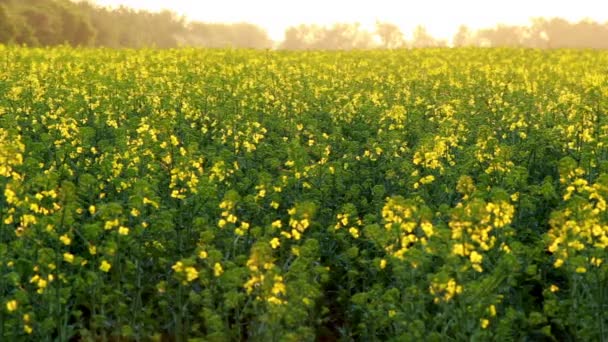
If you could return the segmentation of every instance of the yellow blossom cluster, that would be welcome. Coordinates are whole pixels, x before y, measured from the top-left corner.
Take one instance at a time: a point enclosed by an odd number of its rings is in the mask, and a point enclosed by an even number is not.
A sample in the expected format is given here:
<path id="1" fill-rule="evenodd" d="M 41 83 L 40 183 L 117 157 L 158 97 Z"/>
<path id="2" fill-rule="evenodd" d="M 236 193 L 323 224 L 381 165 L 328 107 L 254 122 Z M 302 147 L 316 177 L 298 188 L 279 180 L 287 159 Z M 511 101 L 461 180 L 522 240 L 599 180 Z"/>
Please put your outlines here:
<path id="1" fill-rule="evenodd" d="M 227 164 L 223 159 L 214 163 L 211 167 L 209 171 L 209 179 L 212 181 L 216 180 L 220 182 L 225 182 L 229 176 L 233 175 L 235 171 L 239 169 L 238 163 L 236 161 L 232 164 L 233 168 L 230 168 L 229 164 Z"/>
<path id="2" fill-rule="evenodd" d="M 187 266 L 181 261 L 177 261 L 172 267 L 173 271 L 182 278 L 183 278 L 183 283 L 186 284 L 195 280 L 199 277 L 199 273 L 195 267 L 191 266 Z"/>
<path id="3" fill-rule="evenodd" d="M 22 236 L 29 226 L 37 224 L 42 216 L 48 216 L 58 211 L 61 207 L 57 201 L 57 192 L 54 190 L 44 190 L 36 192 L 34 196 L 26 196 L 23 198 L 17 194 L 16 184 L 8 183 L 4 190 L 5 199 L 9 206 L 1 223 L 8 225 L 18 222 L 19 224 L 15 231 L 16 236 Z M 16 208 L 22 208 L 21 216 Z M 52 230 L 52 226 L 48 226 L 48 230 Z"/>
<path id="4" fill-rule="evenodd" d="M 577 168 L 560 179 L 565 188 L 563 198 L 565 208 L 554 212 L 549 223 L 551 228 L 547 234 L 549 242 L 547 250 L 555 256 L 554 267 L 559 268 L 570 259 L 578 256 L 583 258 L 584 262 L 575 261 L 572 265 L 577 273 L 584 273 L 589 266 L 599 267 L 604 261 L 603 254 L 608 245 L 608 224 L 605 219 L 606 215 L 608 188 L 605 177 L 592 184 L 582 177 L 583 171 Z"/>
<path id="5" fill-rule="evenodd" d="M 53 281 L 55 279 L 54 278 L 53 274 L 50 274 L 45 277 L 38 274 L 36 274 L 32 277 L 31 277 L 29 282 L 36 285 L 37 289 L 36 291 L 38 294 L 42 294 L 45 290 L 49 283 Z"/>
<path id="6" fill-rule="evenodd" d="M 407 112 L 406 108 L 400 105 L 395 105 L 383 113 L 380 119 L 380 123 L 388 122 L 388 131 L 395 130 L 401 130 L 405 128 L 405 124 L 407 120 Z"/>
<path id="7" fill-rule="evenodd" d="M 447 302 L 451 300 L 458 294 L 462 293 L 463 287 L 457 283 L 455 279 L 451 278 L 443 280 L 436 278 L 431 283 L 429 287 L 429 291 L 431 295 L 435 296 L 434 301 L 436 303 Z"/>
<path id="8" fill-rule="evenodd" d="M 513 168 L 514 164 L 509 158 L 508 151 L 501 147 L 496 138 L 492 136 L 486 137 L 482 135 L 478 139 L 475 145 L 476 146 L 475 155 L 477 161 L 486 167 L 484 172 L 488 174 L 505 174 Z"/>
<path id="9" fill-rule="evenodd" d="M 385 247 L 386 252 L 398 258 L 403 259 L 408 250 L 418 242 L 422 245 L 426 245 L 429 238 L 435 234 L 433 224 L 427 219 L 421 217 L 420 209 L 418 205 L 410 201 L 406 201 L 400 196 L 388 198 L 382 210 L 382 216 L 385 229 L 392 233 L 393 241 Z"/>
<path id="10" fill-rule="evenodd" d="M 234 212 L 236 204 L 233 202 L 229 200 L 225 200 L 220 203 L 219 207 L 223 210 L 221 214 L 221 218 L 218 222 L 218 227 L 223 228 L 229 223 L 234 224 L 236 224 L 237 220 L 237 217 Z"/>
<path id="11" fill-rule="evenodd" d="M 468 258 L 471 264 L 472 268 L 478 272 L 482 272 L 483 253 L 488 251 L 494 247 L 497 239 L 496 230 L 504 227 L 510 224 L 513 219 L 515 209 L 513 205 L 505 201 L 491 202 L 487 203 L 478 199 L 473 200 L 458 204 L 453 213 L 449 223 L 451 229 L 452 249 L 452 254 Z M 506 245 L 501 245 L 502 249 L 506 252 L 510 251 Z"/>
<path id="12" fill-rule="evenodd" d="M 21 141 L 20 136 L 11 136 L 7 130 L 0 128 L 0 176 L 11 178 L 17 180 L 22 177 L 14 171 L 14 167 L 23 164 L 23 153 L 25 150 L 25 146 Z"/>
<path id="13" fill-rule="evenodd" d="M 261 244 L 253 247 L 251 251 L 250 256 L 247 262 L 247 267 L 250 273 L 250 276 L 243 286 L 245 290 L 248 294 L 255 294 L 257 300 L 264 301 L 274 305 L 280 305 L 288 303 L 285 298 L 287 294 L 287 290 L 282 276 L 278 274 L 278 270 L 274 263 L 274 259 L 266 246 Z"/>
<path id="14" fill-rule="evenodd" d="M 300 240 L 304 232 L 309 228 L 310 224 L 310 217 L 309 213 L 305 212 L 298 212 L 295 207 L 288 210 L 288 214 L 290 215 L 289 224 L 290 231 L 282 231 L 281 235 L 289 239 Z"/>
<path id="15" fill-rule="evenodd" d="M 413 164 L 432 170 L 438 170 L 442 175 L 445 170 L 446 163 L 450 166 L 455 165 L 454 157 L 450 150 L 453 147 L 457 147 L 457 142 L 451 139 L 440 136 L 435 136 L 430 143 L 423 145 L 419 151 L 415 152 L 413 159 Z"/>
<path id="16" fill-rule="evenodd" d="M 261 143 L 267 133 L 267 129 L 258 122 L 256 121 L 244 121 L 237 131 L 232 125 L 222 129 L 221 128 L 219 140 L 224 144 L 231 144 L 236 154 L 244 150 L 247 154 L 253 152 L 257 149 L 257 145 Z M 238 114 L 235 120 L 239 121 Z"/>
<path id="17" fill-rule="evenodd" d="M 361 228 L 363 225 L 362 219 L 358 218 L 350 219 L 348 214 L 344 213 L 340 213 L 336 215 L 337 221 L 334 227 L 336 230 L 344 228 L 349 232 L 351 236 L 355 238 L 359 238 Z"/>

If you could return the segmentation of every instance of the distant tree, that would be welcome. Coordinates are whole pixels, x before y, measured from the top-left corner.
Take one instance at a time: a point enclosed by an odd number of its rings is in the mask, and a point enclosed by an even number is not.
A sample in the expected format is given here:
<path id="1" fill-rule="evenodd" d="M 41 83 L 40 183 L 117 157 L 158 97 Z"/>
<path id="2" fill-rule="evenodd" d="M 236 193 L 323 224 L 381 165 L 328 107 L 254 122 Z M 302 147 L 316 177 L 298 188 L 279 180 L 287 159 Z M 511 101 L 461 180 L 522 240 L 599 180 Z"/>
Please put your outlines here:
<path id="1" fill-rule="evenodd" d="M 297 50 L 308 49 L 313 48 L 315 44 L 323 38 L 324 31 L 321 27 L 314 25 L 301 25 L 289 27 L 285 32 L 284 39 L 280 46 L 281 49 L 293 50 Z"/>
<path id="2" fill-rule="evenodd" d="M 273 43 L 265 30 L 253 24 L 247 23 L 236 23 L 238 24 L 226 25 L 227 31 L 230 32 L 232 46 L 239 48 L 256 48 L 263 49 L 272 47 Z"/>
<path id="3" fill-rule="evenodd" d="M 499 24 L 494 28 L 477 31 L 476 38 L 482 45 L 497 47 L 519 47 L 523 45 L 526 33 L 526 29 L 523 27 L 503 25 Z"/>
<path id="4" fill-rule="evenodd" d="M 454 47 L 461 47 L 474 45 L 474 34 L 467 26 L 463 25 L 461 25 L 458 30 L 456 34 L 454 35 L 452 43 Z"/>
<path id="5" fill-rule="evenodd" d="M 541 29 L 545 32 L 548 46 L 550 48 L 572 48 L 579 47 L 578 38 L 578 34 L 574 31 L 572 26 L 567 20 L 560 18 L 553 18 L 549 20 L 539 21 Z"/>
<path id="6" fill-rule="evenodd" d="M 338 23 L 325 30 L 323 38 L 319 43 L 319 48 L 328 50 L 335 49 L 339 50 L 358 49 L 365 49 L 373 47 L 373 37 L 371 33 L 360 29 L 360 24 L 356 23 L 352 24 L 344 23 Z"/>
<path id="7" fill-rule="evenodd" d="M 14 39 L 14 43 L 21 45 L 31 46 L 35 46 L 39 45 L 38 39 L 36 38 L 34 30 L 26 21 L 22 16 L 18 16 L 14 18 L 14 22 L 16 29 L 16 33 Z"/>
<path id="8" fill-rule="evenodd" d="M 548 19 L 542 18 L 534 18 L 530 27 L 526 45 L 545 48 L 608 48 L 608 27 L 590 20 L 583 20 L 577 23 L 572 23 L 560 18 L 552 18 Z"/>
<path id="9" fill-rule="evenodd" d="M 442 47 L 448 45 L 443 41 L 437 40 L 429 34 L 425 27 L 419 24 L 415 29 L 413 33 L 413 37 L 411 45 L 415 48 L 434 47 Z"/>
<path id="10" fill-rule="evenodd" d="M 371 33 L 361 29 L 358 23 L 351 24 L 347 23 L 338 23 L 328 27 L 324 27 L 313 25 L 302 25 L 288 28 L 285 33 L 285 38 L 280 47 L 282 49 L 309 49 L 332 50 L 366 49 L 374 47 L 373 37 Z"/>
<path id="11" fill-rule="evenodd" d="M 81 11 L 87 15 L 90 21 L 91 25 L 95 32 L 95 37 L 92 44 L 96 46 L 118 47 L 118 39 L 119 29 L 115 23 L 113 23 L 113 12 L 105 8 L 97 7 L 92 5 L 87 2 L 80 2 L 78 5 Z"/>
<path id="12" fill-rule="evenodd" d="M 0 43 L 6 44 L 14 42 L 16 33 L 17 33 L 17 29 L 15 24 L 12 19 L 8 14 L 7 6 L 3 4 L 0 7 Z"/>
<path id="13" fill-rule="evenodd" d="M 577 32 L 579 39 L 579 47 L 591 47 L 604 49 L 608 49 L 608 22 L 605 26 L 598 23 L 588 19 L 579 22 L 573 25 L 574 32 Z"/>
<path id="14" fill-rule="evenodd" d="M 255 25 L 247 23 L 227 24 L 209 24 L 196 22 L 188 25 L 187 33 L 181 38 L 185 43 L 197 46 L 216 48 L 230 47 L 237 48 L 271 48 L 273 43 L 266 31 Z"/>
<path id="15" fill-rule="evenodd" d="M 61 28 L 60 37 L 66 42 L 74 46 L 87 46 L 92 44 L 94 40 L 96 32 L 92 26 L 90 19 L 86 17 L 84 13 L 78 11 L 77 8 L 67 6 L 60 9 Z"/>
<path id="16" fill-rule="evenodd" d="M 28 26 L 31 27 L 38 42 L 43 45 L 55 45 L 61 43 L 59 36 L 60 27 L 58 22 L 54 17 L 52 12 L 46 9 L 40 8 L 27 8 L 22 14 L 25 21 Z"/>
<path id="17" fill-rule="evenodd" d="M 155 13 L 147 15 L 147 22 L 143 25 L 151 27 L 148 31 L 149 35 L 147 40 L 154 45 L 161 48 L 169 48 L 178 46 L 179 37 L 186 32 L 185 19 L 170 11 L 165 10 L 159 13 Z"/>
<path id="18" fill-rule="evenodd" d="M 405 41 L 403 33 L 397 25 L 391 23 L 381 22 L 377 21 L 376 24 L 376 33 L 380 40 L 383 48 L 387 49 L 391 49 L 403 47 L 405 45 Z"/>

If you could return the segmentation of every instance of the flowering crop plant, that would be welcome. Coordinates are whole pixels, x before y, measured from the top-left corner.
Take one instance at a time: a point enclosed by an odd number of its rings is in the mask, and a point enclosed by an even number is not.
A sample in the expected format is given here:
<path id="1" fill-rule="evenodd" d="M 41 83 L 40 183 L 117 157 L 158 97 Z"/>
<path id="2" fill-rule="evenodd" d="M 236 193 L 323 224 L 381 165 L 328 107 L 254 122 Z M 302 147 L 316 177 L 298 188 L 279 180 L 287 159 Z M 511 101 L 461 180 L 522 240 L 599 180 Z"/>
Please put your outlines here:
<path id="1" fill-rule="evenodd" d="M 0 338 L 7 341 L 314 341 L 353 340 L 440 341 L 497 340 L 595 341 L 608 339 L 608 205 L 608 52 L 586 50 L 450 49 L 332 52 L 177 49 L 110 50 L 60 47 L 39 49 L 0 46 L 0 259 Z"/>

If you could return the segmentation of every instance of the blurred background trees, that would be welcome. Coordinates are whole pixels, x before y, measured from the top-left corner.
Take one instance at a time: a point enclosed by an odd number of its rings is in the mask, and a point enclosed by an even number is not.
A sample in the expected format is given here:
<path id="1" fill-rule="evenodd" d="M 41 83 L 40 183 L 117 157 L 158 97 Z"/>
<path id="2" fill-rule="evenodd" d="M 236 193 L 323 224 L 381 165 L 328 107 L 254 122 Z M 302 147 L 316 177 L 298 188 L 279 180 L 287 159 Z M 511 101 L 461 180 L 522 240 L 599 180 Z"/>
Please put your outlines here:
<path id="1" fill-rule="evenodd" d="M 258 26 L 246 23 L 232 24 L 213 24 L 190 22 L 170 11 L 152 12 L 121 7 L 114 9 L 104 8 L 85 1 L 55 0 L 0 0 L 0 44 L 25 44 L 29 46 L 46 46 L 64 44 L 75 46 L 102 46 L 116 48 L 127 48 L 150 47 L 168 48 L 182 46 L 261 48 L 270 48 L 273 44 L 266 32 Z"/>
<path id="2" fill-rule="evenodd" d="M 335 49 L 340 50 L 378 48 L 390 49 L 403 48 L 444 47 L 450 45 L 448 41 L 436 39 L 422 26 L 416 26 L 408 40 L 397 24 L 385 22 L 376 22 L 375 28 L 369 31 L 354 23 L 339 23 L 327 26 L 313 25 L 296 25 L 286 29 L 283 41 L 279 42 L 272 41 L 265 30 L 258 26 L 247 23 L 230 24 L 191 22 L 169 11 L 152 12 L 121 7 L 114 9 L 104 8 L 83 0 L 0 0 L 0 44 L 13 44 L 33 46 L 47 46 L 65 44 L 76 46 L 100 46 L 118 48 L 198 46 L 216 48 L 228 47 L 241 48 L 273 48 L 298 50 L 319 49 Z M 558 18 L 533 18 L 528 26 L 500 25 L 490 28 L 475 30 L 462 25 L 452 39 L 451 46 L 554 48 L 608 48 L 608 23 L 599 23 L 589 20 L 574 23 Z"/>
<path id="3" fill-rule="evenodd" d="M 405 47 L 406 43 L 404 35 L 398 26 L 392 23 L 389 23 L 377 21 L 376 24 L 376 34 L 380 41 L 382 48 L 387 49 L 392 49 Z"/>
<path id="4" fill-rule="evenodd" d="M 361 29 L 359 24 L 343 23 L 338 23 L 331 26 L 307 25 L 301 25 L 288 28 L 285 33 L 284 41 L 280 44 L 279 48 L 294 50 L 312 49 L 333 50 L 366 49 L 374 47 L 374 37 L 371 33 Z"/>

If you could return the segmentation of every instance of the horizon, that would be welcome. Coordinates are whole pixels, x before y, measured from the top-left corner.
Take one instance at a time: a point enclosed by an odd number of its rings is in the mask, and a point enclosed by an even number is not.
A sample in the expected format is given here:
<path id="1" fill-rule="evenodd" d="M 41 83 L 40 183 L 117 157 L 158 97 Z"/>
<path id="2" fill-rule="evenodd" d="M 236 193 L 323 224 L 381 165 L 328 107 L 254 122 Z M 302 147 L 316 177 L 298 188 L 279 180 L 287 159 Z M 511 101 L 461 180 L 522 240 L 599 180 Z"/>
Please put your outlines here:
<path id="1" fill-rule="evenodd" d="M 421 25 L 435 38 L 450 41 L 462 24 L 474 30 L 505 25 L 530 25 L 531 19 L 541 17 L 548 18 L 559 17 L 574 23 L 583 20 L 592 20 L 602 24 L 608 22 L 608 6 L 592 0 L 580 0 L 575 3 L 563 0 L 553 1 L 535 1 L 513 0 L 508 3 L 495 0 L 463 0 L 456 2 L 445 0 L 432 0 L 409 7 L 396 1 L 384 0 L 377 0 L 373 2 L 360 0 L 356 1 L 335 0 L 331 2 L 318 0 L 311 0 L 305 3 L 292 1 L 266 0 L 251 1 L 241 0 L 228 0 L 206 7 L 206 1 L 195 2 L 176 0 L 169 4 L 165 1 L 157 0 L 88 0 L 98 5 L 113 8 L 121 6 L 156 12 L 163 10 L 169 10 L 192 21 L 219 23 L 236 23 L 245 22 L 254 24 L 266 30 L 270 38 L 276 42 L 282 42 L 286 28 L 303 24 L 315 24 L 325 26 L 337 23 L 359 23 L 364 30 L 373 31 L 376 21 L 387 22 L 398 25 L 406 37 L 410 37 L 414 29 Z"/>

